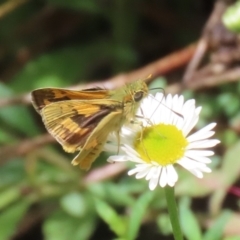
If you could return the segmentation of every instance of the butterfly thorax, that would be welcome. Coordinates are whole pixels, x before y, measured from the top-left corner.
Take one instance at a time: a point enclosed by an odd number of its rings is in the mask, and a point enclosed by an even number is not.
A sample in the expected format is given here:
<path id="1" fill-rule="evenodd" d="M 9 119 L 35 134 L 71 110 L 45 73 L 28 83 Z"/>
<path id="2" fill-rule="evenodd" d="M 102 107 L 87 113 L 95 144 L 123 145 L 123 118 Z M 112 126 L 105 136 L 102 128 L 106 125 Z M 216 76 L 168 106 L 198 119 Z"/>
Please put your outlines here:
<path id="1" fill-rule="evenodd" d="M 141 80 L 140 80 L 125 85 L 125 86 L 117 90 L 115 90 L 111 92 L 111 96 L 110 98 L 119 102 L 119 107 L 121 107 L 123 111 L 122 112 L 124 121 L 125 120 L 130 120 L 135 116 L 137 109 L 138 109 L 143 98 L 147 96 L 148 92 L 148 90 L 147 86 L 145 82 Z"/>

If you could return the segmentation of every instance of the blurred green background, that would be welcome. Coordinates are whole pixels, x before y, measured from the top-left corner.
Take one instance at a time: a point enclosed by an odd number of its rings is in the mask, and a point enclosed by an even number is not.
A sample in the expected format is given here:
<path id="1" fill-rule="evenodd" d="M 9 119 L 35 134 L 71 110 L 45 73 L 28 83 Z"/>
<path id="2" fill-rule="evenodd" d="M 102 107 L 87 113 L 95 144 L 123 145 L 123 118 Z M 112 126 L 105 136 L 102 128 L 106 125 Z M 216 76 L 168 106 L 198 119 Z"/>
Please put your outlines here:
<path id="1" fill-rule="evenodd" d="M 168 240 L 173 239 L 171 227 L 168 217 L 163 188 L 150 192 L 146 181 L 127 176 L 125 166 L 106 163 L 107 154 L 103 153 L 88 173 L 69 164 L 73 156 L 64 152 L 59 144 L 50 141 L 40 117 L 29 103 L 29 92 L 36 88 L 47 87 L 65 87 L 110 79 L 120 73 L 133 71 L 198 41 L 206 23 L 214 8 L 215 1 L 207 0 L 43 0 L 0 0 L 0 240 L 27 240 L 70 240 L 108 240 L 112 239 L 133 240 L 157 239 Z M 240 189 L 240 144 L 239 140 L 240 126 L 239 100 L 240 90 L 239 78 L 237 75 L 234 80 L 216 83 L 212 87 L 200 86 L 194 90 L 187 83 L 182 92 L 187 99 L 195 97 L 197 106 L 203 106 L 198 128 L 212 122 L 217 122 L 216 135 L 221 141 L 212 160 L 211 167 L 214 173 L 208 174 L 201 180 L 179 168 L 180 179 L 176 186 L 176 191 L 182 227 L 186 239 L 193 240 L 229 240 L 240 239 L 239 227 L 240 223 L 239 205 Z M 238 34 L 231 35 L 237 41 L 225 41 L 226 32 L 216 38 L 210 38 L 212 45 L 208 48 L 199 68 L 216 63 L 216 55 L 220 50 L 227 56 L 231 55 L 226 51 L 239 52 Z M 187 63 L 183 63 L 180 67 L 164 74 L 155 72 L 153 85 L 163 87 L 170 91 L 173 84 L 182 84 L 182 80 Z M 221 62 L 224 73 L 238 67 L 240 60 L 237 54 L 235 58 Z M 207 77 L 198 71 L 196 77 Z"/>

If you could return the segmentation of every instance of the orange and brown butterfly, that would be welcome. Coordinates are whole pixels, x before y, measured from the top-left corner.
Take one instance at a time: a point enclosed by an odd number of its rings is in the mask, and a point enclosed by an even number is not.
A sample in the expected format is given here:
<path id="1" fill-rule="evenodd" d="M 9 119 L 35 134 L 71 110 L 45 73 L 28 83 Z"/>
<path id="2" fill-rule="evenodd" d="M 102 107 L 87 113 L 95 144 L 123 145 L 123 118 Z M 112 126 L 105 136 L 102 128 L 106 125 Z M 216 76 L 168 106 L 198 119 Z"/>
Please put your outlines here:
<path id="1" fill-rule="evenodd" d="M 48 131 L 62 146 L 65 151 L 71 153 L 79 151 L 78 155 L 71 161 L 73 165 L 80 165 L 80 168 L 88 170 L 101 152 L 110 132 L 119 132 L 123 124 L 131 121 L 134 117 L 142 99 L 148 95 L 148 88 L 146 84 L 143 80 L 138 80 L 115 90 L 108 90 L 97 88 L 87 89 L 78 91 L 55 88 L 49 88 L 37 89 L 32 92 L 32 102 L 35 109 L 41 116 L 45 126 Z"/>

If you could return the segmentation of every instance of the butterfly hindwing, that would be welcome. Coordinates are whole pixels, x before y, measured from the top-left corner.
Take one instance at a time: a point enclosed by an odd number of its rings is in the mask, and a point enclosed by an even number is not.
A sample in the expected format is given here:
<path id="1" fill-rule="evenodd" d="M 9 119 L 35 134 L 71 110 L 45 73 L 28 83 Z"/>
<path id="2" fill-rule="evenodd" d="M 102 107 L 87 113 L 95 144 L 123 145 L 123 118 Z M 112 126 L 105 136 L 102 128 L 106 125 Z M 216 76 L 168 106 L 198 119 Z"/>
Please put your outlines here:
<path id="1" fill-rule="evenodd" d="M 57 103 L 53 103 L 48 105 L 40 111 L 43 119 L 44 124 L 53 137 L 55 137 L 58 141 L 63 147 L 65 151 L 70 152 L 74 152 L 82 148 L 85 144 L 85 143 L 91 139 L 90 136 L 94 134 L 95 129 L 98 129 L 98 125 L 102 125 L 101 123 L 106 116 L 110 115 L 113 111 L 111 105 L 108 105 L 108 100 L 104 100 L 105 104 L 98 105 L 96 100 L 90 101 L 70 100 L 72 101 L 61 102 L 61 104 Z"/>
<path id="2" fill-rule="evenodd" d="M 91 167 L 91 165 L 101 152 L 104 145 L 110 132 L 114 131 L 119 130 L 120 126 L 121 126 L 122 116 L 121 111 L 116 111 L 110 113 L 101 120 L 101 121 L 89 136 L 83 147 L 80 151 L 78 155 L 73 159 L 72 164 L 75 165 L 80 165 L 80 168 L 87 170 Z M 104 131 L 104 130 L 107 126 L 108 130 L 109 131 Z"/>

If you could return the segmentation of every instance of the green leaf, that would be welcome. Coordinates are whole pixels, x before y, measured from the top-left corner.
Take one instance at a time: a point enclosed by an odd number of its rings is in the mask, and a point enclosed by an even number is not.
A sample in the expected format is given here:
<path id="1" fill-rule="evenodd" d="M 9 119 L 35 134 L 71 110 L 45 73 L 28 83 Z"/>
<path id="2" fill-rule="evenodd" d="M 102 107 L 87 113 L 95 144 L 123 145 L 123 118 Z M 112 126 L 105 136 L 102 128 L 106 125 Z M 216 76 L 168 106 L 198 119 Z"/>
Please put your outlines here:
<path id="1" fill-rule="evenodd" d="M 234 128 L 232 129 L 228 129 L 224 130 L 223 135 L 221 138 L 221 144 L 225 146 L 226 147 L 230 147 L 232 146 L 237 142 L 238 138 L 238 134 L 233 130 Z M 239 116 L 236 122 L 236 127 L 240 121 L 240 120 Z"/>
<path id="2" fill-rule="evenodd" d="M 231 212 L 229 211 L 223 211 L 218 218 L 214 224 L 204 235 L 202 240 L 217 240 L 222 239 L 224 228 L 228 221 L 231 216 Z"/>
<path id="3" fill-rule="evenodd" d="M 240 165 L 240 161 L 237 161 L 237 156 L 239 156 L 240 154 L 240 142 L 239 140 L 236 144 L 228 148 L 228 149 L 223 157 L 221 169 L 212 173 L 211 175 L 213 178 L 211 182 L 217 182 L 217 183 L 221 182 L 222 187 L 213 192 L 210 199 L 210 203 L 211 211 L 215 213 L 219 212 L 221 208 L 222 204 L 223 201 L 227 193 L 227 189 L 239 178 Z"/>
<path id="4" fill-rule="evenodd" d="M 109 182 L 105 182 L 104 184 L 100 183 L 93 184 L 88 186 L 89 191 L 96 196 L 97 196 L 102 199 L 107 199 L 115 204 L 120 205 L 131 205 L 134 201 L 134 200 L 125 184 L 121 185 L 116 185 L 115 183 Z M 119 199 L 119 194 L 122 197 L 120 198 Z"/>
<path id="5" fill-rule="evenodd" d="M 14 134 L 10 134 L 6 129 L 2 128 L 0 128 L 0 144 L 5 144 L 10 142 L 12 143 L 16 140 L 14 136 L 12 135 Z"/>
<path id="6" fill-rule="evenodd" d="M 192 240 L 202 240 L 202 236 L 200 227 L 198 222 L 194 214 L 190 209 L 189 204 L 190 206 L 190 202 L 189 198 L 182 198 L 179 205 L 180 220 L 182 229 L 184 234 L 187 239 Z"/>
<path id="7" fill-rule="evenodd" d="M 0 210 L 5 207 L 11 203 L 15 201 L 21 197 L 21 193 L 19 187 L 20 186 L 13 186 L 11 187 L 10 187 L 6 189 L 5 190 L 0 192 Z"/>
<path id="8" fill-rule="evenodd" d="M 11 184 L 16 184 L 20 182 L 20 181 L 24 179 L 26 173 L 24 168 L 23 159 L 18 159 L 7 162 L 4 166 L 1 166 L 0 171 L 1 180 L 0 181 L 0 189 L 10 185 Z"/>
<path id="9" fill-rule="evenodd" d="M 229 148 L 223 157 L 221 172 L 222 170 L 225 176 L 226 176 L 224 180 L 225 183 L 224 184 L 225 186 L 229 186 L 234 182 L 235 182 L 238 177 L 239 177 L 240 165 L 240 161 L 237 161 L 237 156 L 240 156 L 240 142 L 239 140 L 236 144 Z M 229 174 L 230 173 L 232 174 Z"/>
<path id="10" fill-rule="evenodd" d="M 217 100 L 218 104 L 218 107 L 221 107 L 222 111 L 226 113 L 228 117 L 230 117 L 236 114 L 236 111 L 237 113 L 240 106 L 239 100 L 239 96 L 231 92 L 226 92 L 218 96 Z"/>
<path id="11" fill-rule="evenodd" d="M 96 209 L 100 217 L 107 223 L 110 228 L 117 236 L 122 237 L 126 230 L 126 222 L 124 218 L 118 215 L 116 211 L 113 208 L 103 201 L 99 199 L 95 199 L 95 201 Z"/>
<path id="12" fill-rule="evenodd" d="M 165 235 L 169 235 L 172 234 L 172 228 L 169 216 L 170 215 L 163 212 L 157 217 L 157 224 L 161 234 Z"/>
<path id="13" fill-rule="evenodd" d="M 86 212 L 86 204 L 85 204 L 83 196 L 80 193 L 76 192 L 71 192 L 73 193 L 69 193 L 61 198 L 60 203 L 63 209 L 69 214 L 75 217 L 79 217 L 83 216 Z"/>
<path id="14" fill-rule="evenodd" d="M 93 232 L 95 227 L 95 217 L 92 215 L 88 215 L 87 217 L 79 219 L 71 216 L 64 212 L 60 210 L 56 212 L 55 212 L 44 222 L 43 229 L 45 240 L 70 240 L 68 239 L 75 240 L 85 240 L 89 239 L 89 238 Z"/>
<path id="15" fill-rule="evenodd" d="M 154 196 L 155 192 L 149 191 L 146 192 L 146 193 L 139 197 L 132 207 L 132 211 L 130 216 L 128 226 L 126 238 L 128 240 L 133 240 L 137 238 L 138 232 L 141 225 L 142 220 Z"/>
<path id="16" fill-rule="evenodd" d="M 0 227 L 1 225 L 0 238 L 2 240 L 9 240 L 10 238 L 14 233 L 17 227 L 17 225 L 20 220 L 23 216 L 27 210 L 29 205 L 27 202 L 23 201 L 19 201 L 19 202 L 13 205 L 5 210 L 1 212 L 0 217 Z"/>
<path id="17" fill-rule="evenodd" d="M 118 185 L 114 183 L 114 184 L 110 182 L 103 185 L 106 187 L 106 191 L 107 197 L 109 200 L 115 204 L 120 205 L 130 205 L 134 203 L 134 199 L 131 195 L 127 188 L 126 189 L 125 185 Z M 118 197 L 121 196 L 121 198 Z"/>

